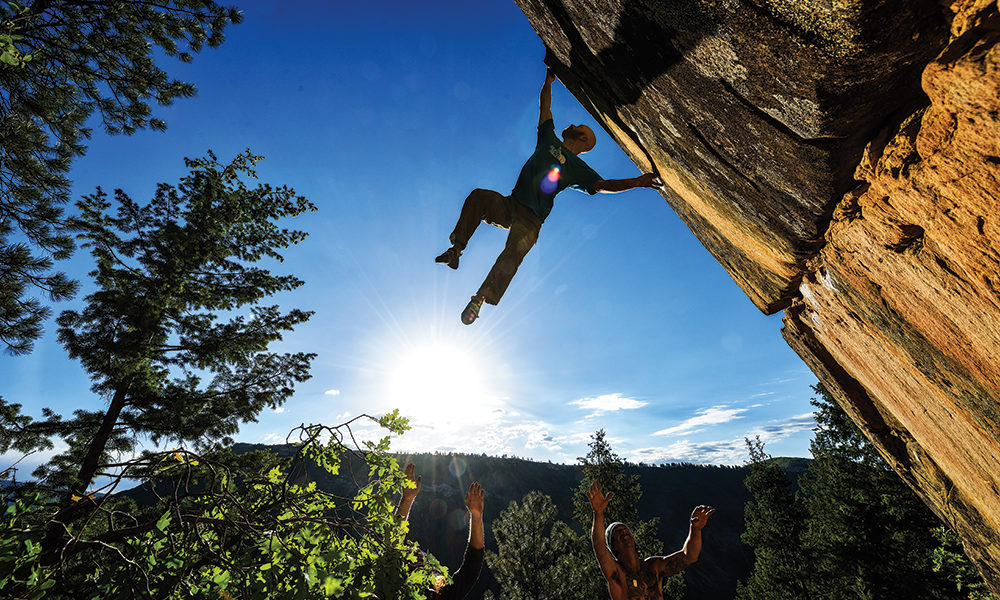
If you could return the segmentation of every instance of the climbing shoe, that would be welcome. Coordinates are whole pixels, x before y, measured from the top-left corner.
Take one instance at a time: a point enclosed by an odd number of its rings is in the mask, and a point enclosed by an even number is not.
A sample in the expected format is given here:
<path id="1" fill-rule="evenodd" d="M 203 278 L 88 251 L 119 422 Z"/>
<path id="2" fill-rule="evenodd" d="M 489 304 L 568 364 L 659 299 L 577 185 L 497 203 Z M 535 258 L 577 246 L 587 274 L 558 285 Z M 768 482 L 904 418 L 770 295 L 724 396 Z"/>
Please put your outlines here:
<path id="1" fill-rule="evenodd" d="M 452 269 L 457 269 L 459 265 L 459 260 L 460 252 L 453 247 L 451 247 L 435 259 L 435 263 L 445 264 Z"/>
<path id="2" fill-rule="evenodd" d="M 470 325 L 477 319 L 484 300 L 484 296 L 473 296 L 462 313 L 461 318 L 463 324 Z"/>

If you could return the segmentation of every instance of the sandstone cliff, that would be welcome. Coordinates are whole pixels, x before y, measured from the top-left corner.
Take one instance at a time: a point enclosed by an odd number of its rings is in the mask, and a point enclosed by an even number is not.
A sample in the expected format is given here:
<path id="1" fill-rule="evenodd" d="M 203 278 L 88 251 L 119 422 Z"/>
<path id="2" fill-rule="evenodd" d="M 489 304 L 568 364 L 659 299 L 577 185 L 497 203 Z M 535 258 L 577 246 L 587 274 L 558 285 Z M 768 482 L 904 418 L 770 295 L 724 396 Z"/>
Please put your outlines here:
<path id="1" fill-rule="evenodd" d="M 758 307 L 769 314 L 786 308 L 784 337 L 872 439 L 896 470 L 966 542 L 967 550 L 995 592 L 1000 592 L 1000 211 L 1000 18 L 997 0 L 845 0 L 837 3 L 809 0 L 515 0 L 545 43 L 559 78 L 644 171 L 653 170 L 665 181 L 664 197 Z"/>

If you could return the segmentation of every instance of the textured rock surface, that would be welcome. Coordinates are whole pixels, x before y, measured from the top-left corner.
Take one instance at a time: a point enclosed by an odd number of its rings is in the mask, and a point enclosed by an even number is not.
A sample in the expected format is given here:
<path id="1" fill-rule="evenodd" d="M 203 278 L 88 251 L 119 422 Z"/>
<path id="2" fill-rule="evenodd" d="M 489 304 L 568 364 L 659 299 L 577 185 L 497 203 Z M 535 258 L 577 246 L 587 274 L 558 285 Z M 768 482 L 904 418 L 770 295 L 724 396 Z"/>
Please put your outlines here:
<path id="1" fill-rule="evenodd" d="M 994 10 L 978 27 L 968 24 L 976 15 L 960 14 L 962 35 L 924 72 L 923 85 L 932 103 L 929 109 L 907 121 L 882 149 L 877 141 L 870 146 L 856 174 L 867 183 L 842 201 L 826 234 L 827 244 L 811 262 L 801 288 L 801 298 L 786 314 L 785 338 L 833 390 L 908 482 L 967 542 L 967 549 L 997 591 L 1000 587 L 1000 257 L 1000 20 Z"/>
<path id="2" fill-rule="evenodd" d="M 908 1 L 676 0 L 671 2 L 594 0 L 516 0 L 551 52 L 557 75 L 643 170 L 656 170 L 668 186 L 663 195 L 759 308 L 770 313 L 787 307 L 784 336 L 869 435 L 898 472 L 966 541 L 967 549 L 995 591 L 1000 592 L 1000 64 L 1000 19 L 996 0 Z"/>
<path id="3" fill-rule="evenodd" d="M 641 167 L 657 171 L 669 187 L 668 201 L 759 308 L 769 313 L 785 308 L 795 293 L 804 261 L 816 252 L 836 200 L 853 185 L 853 172 L 865 143 L 889 115 L 919 97 L 919 70 L 939 51 L 948 30 L 937 2 L 868 1 L 734 0 L 516 0 L 555 57 L 557 74 Z"/>

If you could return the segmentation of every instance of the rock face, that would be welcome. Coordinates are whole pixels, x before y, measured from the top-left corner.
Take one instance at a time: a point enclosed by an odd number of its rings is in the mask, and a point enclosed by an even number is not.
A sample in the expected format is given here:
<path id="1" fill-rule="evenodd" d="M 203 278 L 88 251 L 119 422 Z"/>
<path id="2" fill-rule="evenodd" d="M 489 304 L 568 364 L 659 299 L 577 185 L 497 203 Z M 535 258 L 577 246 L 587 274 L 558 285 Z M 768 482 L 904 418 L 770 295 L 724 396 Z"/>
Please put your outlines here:
<path id="1" fill-rule="evenodd" d="M 969 29 L 924 71 L 923 84 L 932 106 L 907 120 L 888 142 L 872 142 L 856 173 L 864 183 L 838 205 L 822 251 L 811 260 L 797 300 L 785 315 L 785 338 L 823 380 L 839 390 L 839 398 L 900 473 L 967 542 L 967 550 L 996 590 L 1000 589 L 1000 267 L 1000 19 L 994 13 L 982 26 Z"/>
<path id="2" fill-rule="evenodd" d="M 966 542 L 966 548 L 995 592 L 1000 592 L 1000 17 L 996 0 L 841 0 L 674 0 L 670 2 L 611 0 L 515 0 L 543 39 L 560 79 L 642 169 L 659 173 L 667 201 L 761 310 L 770 313 L 786 308 L 784 336 L 864 430 L 898 472 Z"/>

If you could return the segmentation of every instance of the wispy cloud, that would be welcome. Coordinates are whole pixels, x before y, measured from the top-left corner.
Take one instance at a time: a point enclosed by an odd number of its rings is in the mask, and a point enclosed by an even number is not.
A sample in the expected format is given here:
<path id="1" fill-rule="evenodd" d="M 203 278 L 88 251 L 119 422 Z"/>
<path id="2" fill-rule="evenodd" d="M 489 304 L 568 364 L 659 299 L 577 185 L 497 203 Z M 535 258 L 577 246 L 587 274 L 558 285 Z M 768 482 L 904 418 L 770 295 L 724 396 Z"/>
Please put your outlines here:
<path id="1" fill-rule="evenodd" d="M 701 431 L 701 427 L 725 423 L 742 418 L 741 414 L 746 412 L 750 409 L 744 408 L 727 408 L 724 406 L 716 406 L 697 411 L 695 416 L 688 419 L 676 426 L 656 431 L 651 435 L 686 435 Z"/>
<path id="2" fill-rule="evenodd" d="M 772 421 L 767 424 L 753 429 L 748 435 L 751 437 L 759 436 L 763 441 L 771 441 L 784 438 L 801 431 L 810 430 L 814 428 L 816 424 L 813 412 L 796 415 L 783 419 Z"/>
<path id="3" fill-rule="evenodd" d="M 762 426 L 754 427 L 744 437 L 728 440 L 701 441 L 679 440 L 667 446 L 641 448 L 627 453 L 630 461 L 654 464 L 676 462 L 687 462 L 699 464 L 743 464 L 748 458 L 745 439 L 759 436 L 764 442 L 773 442 L 802 431 L 811 430 L 816 424 L 812 413 L 806 413 L 772 421 Z"/>
<path id="4" fill-rule="evenodd" d="M 686 462 L 700 464 L 738 464 L 744 462 L 746 455 L 745 443 L 743 439 L 736 440 L 723 440 L 696 442 L 688 440 L 681 440 L 665 447 L 654 447 L 638 449 L 630 453 L 629 461 L 642 462 L 653 464 L 679 462 Z"/>
<path id="5" fill-rule="evenodd" d="M 504 447 L 508 453 L 511 448 L 521 444 L 526 449 L 541 448 L 553 452 L 557 452 L 563 450 L 565 446 L 574 444 L 579 439 L 579 434 L 561 435 L 552 433 L 558 428 L 549 423 L 540 421 L 527 421 L 494 428 L 492 434 L 487 434 L 486 438 L 493 447 Z"/>
<path id="6" fill-rule="evenodd" d="M 272 432 L 264 436 L 263 441 L 265 443 L 276 443 L 284 440 L 284 438 L 278 434 Z"/>
<path id="7" fill-rule="evenodd" d="M 612 393 L 598 396 L 579 399 L 570 402 L 567 404 L 577 406 L 585 410 L 590 410 L 595 411 L 587 418 L 599 415 L 602 413 L 623 410 L 632 410 L 647 406 L 647 402 L 623 396 L 621 393 Z"/>
<path id="8" fill-rule="evenodd" d="M 341 394 L 341 391 L 338 389 L 329 389 L 324 392 L 324 395 L 332 396 L 336 396 Z"/>
<path id="9" fill-rule="evenodd" d="M 273 412 L 278 414 L 283 413 L 287 410 L 284 406 L 278 406 L 273 409 Z"/>
<path id="10" fill-rule="evenodd" d="M 20 452 L 10 451 L 0 455 L 0 471 L 9 468 L 14 468 L 19 480 L 24 480 L 29 479 L 28 474 L 41 465 L 48 462 L 56 455 L 66 451 L 70 448 L 60 442 L 56 441 L 53 448 L 45 450 L 25 454 Z"/>
<path id="11" fill-rule="evenodd" d="M 489 423 L 475 423 L 458 429 L 446 427 L 418 425 L 393 441 L 393 447 L 406 451 L 425 451 L 430 448 L 443 451 L 482 453 L 490 455 L 548 456 L 558 462 L 572 462 L 584 452 L 592 431 L 569 429 L 565 423 L 559 424 L 540 419 L 526 418 L 516 411 L 493 410 L 493 421 Z"/>

